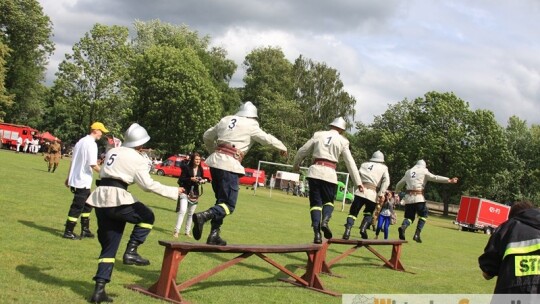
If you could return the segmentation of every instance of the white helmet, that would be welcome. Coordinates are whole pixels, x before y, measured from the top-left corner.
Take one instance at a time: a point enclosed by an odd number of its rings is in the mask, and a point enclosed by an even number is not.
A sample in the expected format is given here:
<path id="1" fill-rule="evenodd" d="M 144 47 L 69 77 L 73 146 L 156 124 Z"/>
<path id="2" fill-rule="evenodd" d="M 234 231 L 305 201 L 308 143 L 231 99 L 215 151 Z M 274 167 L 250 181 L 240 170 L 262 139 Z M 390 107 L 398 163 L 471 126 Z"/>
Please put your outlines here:
<path id="1" fill-rule="evenodd" d="M 253 103 L 249 101 L 246 102 L 240 106 L 238 112 L 235 114 L 238 116 L 246 117 L 251 118 L 256 118 L 258 117 L 257 113 L 257 109 Z"/>
<path id="2" fill-rule="evenodd" d="M 124 142 L 122 146 L 131 148 L 140 146 L 149 141 L 150 137 L 147 132 L 143 127 L 136 123 L 133 123 L 126 131 L 124 135 Z"/>
<path id="3" fill-rule="evenodd" d="M 424 168 L 426 167 L 426 162 L 422 159 L 420 160 L 418 160 L 416 164 L 416 166 Z"/>
<path id="4" fill-rule="evenodd" d="M 346 121 L 341 117 L 339 117 L 335 119 L 328 125 L 336 127 L 344 131 L 346 130 Z"/>
<path id="5" fill-rule="evenodd" d="M 384 155 L 381 151 L 377 150 L 377 151 L 373 153 L 372 157 L 369 161 L 376 162 L 384 163 Z"/>

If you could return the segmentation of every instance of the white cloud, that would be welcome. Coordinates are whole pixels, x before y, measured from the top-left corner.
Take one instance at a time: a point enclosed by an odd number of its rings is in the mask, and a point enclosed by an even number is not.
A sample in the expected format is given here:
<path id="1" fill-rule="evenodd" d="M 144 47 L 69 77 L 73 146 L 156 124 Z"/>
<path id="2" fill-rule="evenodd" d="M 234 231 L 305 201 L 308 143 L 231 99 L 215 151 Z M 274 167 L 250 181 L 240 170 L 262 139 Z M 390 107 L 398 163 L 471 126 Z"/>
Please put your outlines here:
<path id="1" fill-rule="evenodd" d="M 427 91 L 452 92 L 469 103 L 473 109 L 487 109 L 494 112 L 499 122 L 504 125 L 510 115 L 514 115 L 533 123 L 540 123 L 537 113 L 540 109 L 540 43 L 536 38 L 540 33 L 540 3 L 534 0 L 522 1 L 485 0 L 473 1 L 440 1 L 418 0 L 401 1 L 325 0 L 310 1 L 308 6 L 305 1 L 275 0 L 270 2 L 261 0 L 242 1 L 238 0 L 188 0 L 184 1 L 160 0 L 150 2 L 141 0 L 41 0 L 45 12 L 53 21 L 57 50 L 50 62 L 48 76 L 49 81 L 65 53 L 96 23 L 115 24 L 130 26 L 135 19 L 145 20 L 156 19 L 176 24 L 186 24 L 203 35 L 211 35 L 213 45 L 222 46 L 239 67 L 233 79 L 232 86 L 242 85 L 244 57 L 255 47 L 279 46 L 291 62 L 300 55 L 324 63 L 339 71 L 346 90 L 357 99 L 357 120 L 368 123 L 386 110 L 387 104 L 423 96 Z"/>

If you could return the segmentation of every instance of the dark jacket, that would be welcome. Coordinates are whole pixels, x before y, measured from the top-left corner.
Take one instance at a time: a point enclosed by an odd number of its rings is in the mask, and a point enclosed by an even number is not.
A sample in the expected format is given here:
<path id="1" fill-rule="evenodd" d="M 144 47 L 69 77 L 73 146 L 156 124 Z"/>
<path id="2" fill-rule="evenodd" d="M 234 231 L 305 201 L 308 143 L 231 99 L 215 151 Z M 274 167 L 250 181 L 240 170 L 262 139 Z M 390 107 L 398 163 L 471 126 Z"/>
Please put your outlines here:
<path id="1" fill-rule="evenodd" d="M 491 276 L 498 276 L 494 293 L 505 294 L 510 293 L 514 294 L 535 293 L 540 293 L 540 209 L 527 209 L 500 225 L 491 236 L 484 250 L 484 252 L 479 258 L 479 265 L 482 270 Z"/>
<path id="2" fill-rule="evenodd" d="M 181 174 L 177 182 L 179 186 L 183 187 L 185 190 L 187 195 L 193 188 L 193 193 L 198 196 L 200 195 L 199 190 L 199 184 L 198 182 L 194 182 L 190 179 L 193 177 L 198 177 L 201 179 L 203 178 L 203 169 L 201 165 L 198 166 L 197 175 L 195 176 L 193 174 L 193 169 L 186 164 L 181 165 Z"/>

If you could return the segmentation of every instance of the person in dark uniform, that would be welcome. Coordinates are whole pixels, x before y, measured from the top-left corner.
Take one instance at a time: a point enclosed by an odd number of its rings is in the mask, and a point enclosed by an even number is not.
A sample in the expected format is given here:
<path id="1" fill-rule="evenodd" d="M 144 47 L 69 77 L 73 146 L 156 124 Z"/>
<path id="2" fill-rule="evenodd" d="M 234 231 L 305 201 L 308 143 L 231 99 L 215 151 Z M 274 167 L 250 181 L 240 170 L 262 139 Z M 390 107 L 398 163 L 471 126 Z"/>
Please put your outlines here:
<path id="1" fill-rule="evenodd" d="M 321 229 L 326 239 L 332 238 L 332 233 L 329 226 L 329 222 L 334 209 L 334 200 L 337 188 L 337 175 L 336 170 L 338 159 L 342 156 L 346 166 L 358 191 L 363 192 L 364 188 L 362 184 L 358 169 L 349 149 L 349 142 L 344 135 L 346 129 L 346 122 L 342 117 L 338 117 L 329 124 L 330 130 L 315 132 L 312 138 L 309 140 L 298 150 L 293 163 L 293 172 L 299 172 L 301 162 L 311 153 L 313 160 L 313 164 L 309 167 L 307 175 L 309 186 L 310 215 L 314 234 L 314 243 L 318 244 L 322 243 Z"/>
<path id="2" fill-rule="evenodd" d="M 489 280 L 496 276 L 498 277 L 493 294 L 540 294 L 540 210 L 534 207 L 532 203 L 528 202 L 518 202 L 512 205 L 509 215 L 509 219 L 498 227 L 491 236 L 484 250 L 484 252 L 478 259 L 480 268 L 485 279 Z M 537 302 L 526 302 L 529 303 L 539 303 Z"/>
<path id="3" fill-rule="evenodd" d="M 224 218 L 234 212 L 237 202 L 239 186 L 239 177 L 246 174 L 241 162 L 244 156 L 255 142 L 274 147 L 279 150 L 282 156 L 287 156 L 287 148 L 281 141 L 261 129 L 257 120 L 258 115 L 256 106 L 248 101 L 241 106 L 236 114 L 224 117 L 217 124 L 206 131 L 202 137 L 210 155 L 205 162 L 210 168 L 212 179 L 212 186 L 216 200 L 215 205 L 207 210 L 193 215 L 193 237 L 198 241 L 201 237 L 205 221 L 211 221 L 211 230 L 207 240 L 207 244 L 214 245 L 226 245 L 226 241 L 220 237 L 220 228 L 223 224 Z"/>
<path id="4" fill-rule="evenodd" d="M 150 264 L 149 260 L 142 257 L 137 250 L 140 245 L 144 243 L 153 226 L 155 218 L 153 211 L 127 191 L 128 185 L 135 183 L 145 191 L 149 191 L 177 201 L 179 194 L 184 192 L 183 188 L 162 185 L 151 178 L 148 168 L 148 161 L 142 154 L 143 145 L 151 139 L 144 128 L 135 122 L 127 130 L 124 137 L 125 140 L 121 147 L 112 148 L 107 152 L 103 166 L 100 172 L 100 184 L 91 194 L 87 201 L 88 204 L 95 208 L 98 224 L 98 239 L 101 246 L 101 251 L 97 271 L 93 279 L 96 283 L 94 292 L 90 300 L 91 303 L 112 302 L 105 291 L 105 285 L 110 282 L 114 266 L 115 257 L 127 222 L 135 224 L 123 256 L 123 263 L 127 265 L 145 266 Z"/>

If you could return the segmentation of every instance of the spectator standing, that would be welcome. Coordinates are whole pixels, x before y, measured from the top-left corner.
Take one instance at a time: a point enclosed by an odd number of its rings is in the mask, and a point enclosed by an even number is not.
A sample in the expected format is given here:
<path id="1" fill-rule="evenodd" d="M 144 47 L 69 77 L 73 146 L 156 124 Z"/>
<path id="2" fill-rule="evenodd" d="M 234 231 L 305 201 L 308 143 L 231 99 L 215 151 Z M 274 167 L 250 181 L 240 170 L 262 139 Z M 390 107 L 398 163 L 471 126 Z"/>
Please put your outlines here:
<path id="1" fill-rule="evenodd" d="M 52 169 L 52 173 L 54 173 L 57 168 L 58 167 L 61 156 L 61 146 L 58 142 L 58 138 L 55 138 L 53 142 L 49 145 L 48 150 L 47 152 L 49 157 L 48 168 L 48 172 L 51 172 L 51 167 Z"/>
<path id="2" fill-rule="evenodd" d="M 28 149 L 30 145 L 30 140 L 27 138 L 25 138 L 23 142 L 23 152 L 26 153 L 27 153 Z"/>
<path id="3" fill-rule="evenodd" d="M 30 151 L 34 154 L 37 154 L 39 150 L 39 139 L 37 137 L 33 137 L 32 142 L 32 151 Z"/>
<path id="4" fill-rule="evenodd" d="M 394 212 L 393 207 L 393 202 L 392 204 L 393 196 L 389 190 L 385 195 L 384 202 L 379 205 L 381 205 L 381 209 L 378 216 L 377 226 L 375 235 L 375 239 L 378 239 L 378 236 L 382 228 L 384 235 L 384 240 L 388 239 L 388 232 L 392 214 Z"/>
<path id="5" fill-rule="evenodd" d="M 432 174 L 427 168 L 425 160 L 420 160 L 412 168 L 406 171 L 404 177 L 397 183 L 395 191 L 398 192 L 406 185 L 406 194 L 404 198 L 405 208 L 405 215 L 401 227 L 398 228 L 399 236 L 400 240 L 405 240 L 405 231 L 409 225 L 413 223 L 417 214 L 419 218 L 417 226 L 413 239 L 418 243 L 422 243 L 421 237 L 420 235 L 428 216 L 428 210 L 424 196 L 424 189 L 427 182 L 430 181 L 440 183 L 450 183 L 454 184 L 458 182 L 458 177 L 449 178 Z"/>
<path id="6" fill-rule="evenodd" d="M 64 238 L 75 240 L 79 238 L 73 231 L 77 223 L 79 216 L 81 217 L 81 238 L 93 238 L 94 234 L 89 230 L 90 214 L 93 208 L 85 202 L 89 196 L 93 179 L 92 170 L 99 173 L 100 167 L 98 164 L 98 149 L 96 141 L 102 137 L 103 133 L 109 132 L 101 122 L 94 122 L 90 128 L 90 133 L 78 141 L 73 150 L 72 159 L 65 184 L 71 191 L 74 195 L 68 214 L 65 226 Z"/>
<path id="7" fill-rule="evenodd" d="M 193 215 L 194 226 L 193 235 L 197 241 L 201 238 L 204 222 L 211 220 L 211 231 L 207 239 L 207 244 L 218 245 L 226 245 L 226 241 L 222 239 L 219 234 L 223 219 L 234 212 L 238 196 L 239 184 L 239 176 L 244 175 L 245 171 L 241 163 L 242 159 L 252 146 L 254 142 L 272 146 L 279 150 L 282 156 L 287 156 L 287 148 L 282 142 L 273 136 L 266 133 L 259 127 L 257 109 L 249 100 L 241 106 L 236 114 L 222 118 L 217 124 L 206 131 L 202 137 L 210 155 L 205 162 L 210 168 L 212 179 L 212 187 L 215 194 L 216 202 L 214 206 L 205 211 Z"/>
<path id="8" fill-rule="evenodd" d="M 178 180 L 178 185 L 186 190 L 187 194 L 185 193 L 180 194 L 179 201 L 177 208 L 178 215 L 174 232 L 173 237 L 177 238 L 181 228 L 184 217 L 187 211 L 187 217 L 185 229 L 185 235 L 191 238 L 192 217 L 198 204 L 198 199 L 200 195 L 200 184 L 207 182 L 203 177 L 203 169 L 201 163 L 201 158 L 200 154 L 195 152 L 191 156 L 189 162 L 181 167 L 181 174 Z"/>
<path id="9" fill-rule="evenodd" d="M 315 132 L 312 138 L 305 143 L 297 152 L 296 156 L 293 163 L 293 172 L 299 172 L 300 165 L 304 158 L 311 154 L 313 159 L 313 164 L 309 167 L 307 175 L 309 187 L 310 214 L 314 236 L 313 242 L 317 244 L 322 243 L 321 230 L 327 240 L 333 237 L 329 226 L 329 222 L 334 209 L 334 200 L 337 188 L 337 179 L 336 166 L 341 155 L 349 172 L 361 193 L 363 189 L 357 167 L 349 149 L 349 141 L 342 135 L 346 129 L 346 122 L 341 116 L 329 124 L 330 130 Z"/>
<path id="10" fill-rule="evenodd" d="M 17 139 L 16 144 L 16 153 L 19 153 L 20 151 L 20 146 L 21 146 L 23 142 L 22 137 L 19 136 Z"/>

